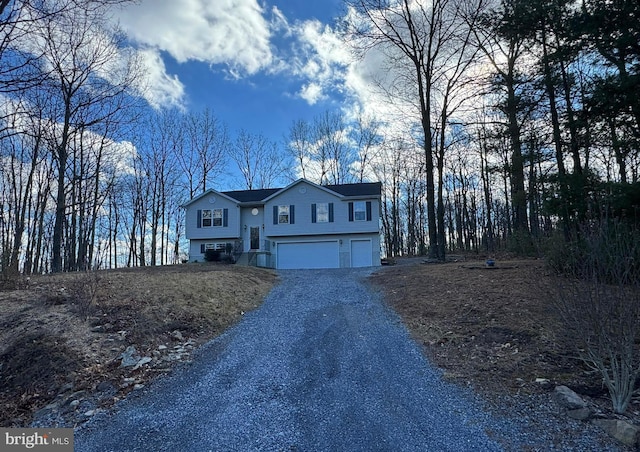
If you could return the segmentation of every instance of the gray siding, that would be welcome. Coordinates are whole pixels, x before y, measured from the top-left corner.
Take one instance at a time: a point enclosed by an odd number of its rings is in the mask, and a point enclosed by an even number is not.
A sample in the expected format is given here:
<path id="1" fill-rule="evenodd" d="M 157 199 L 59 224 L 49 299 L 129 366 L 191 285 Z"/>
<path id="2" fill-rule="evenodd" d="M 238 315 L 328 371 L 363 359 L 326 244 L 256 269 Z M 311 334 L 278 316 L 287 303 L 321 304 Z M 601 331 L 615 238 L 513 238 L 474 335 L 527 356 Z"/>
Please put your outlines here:
<path id="1" fill-rule="evenodd" d="M 371 202 L 371 221 L 349 221 L 349 200 L 343 199 L 305 182 L 300 182 L 267 202 L 264 209 L 265 231 L 266 236 L 295 236 L 325 234 L 368 233 L 379 233 L 379 200 L 375 198 L 363 200 Z M 273 224 L 273 208 L 280 205 L 295 205 L 295 224 Z M 319 223 L 313 223 L 311 206 L 318 203 L 333 203 L 333 222 Z"/>
<path id="2" fill-rule="evenodd" d="M 240 209 L 237 203 L 217 193 L 211 193 L 199 199 L 187 206 L 185 222 L 185 234 L 187 239 L 236 239 L 240 238 Z M 228 209 L 227 226 L 198 227 L 198 211 L 209 209 L 219 209 L 217 208 Z M 214 199 L 214 202 L 209 202 Z"/>

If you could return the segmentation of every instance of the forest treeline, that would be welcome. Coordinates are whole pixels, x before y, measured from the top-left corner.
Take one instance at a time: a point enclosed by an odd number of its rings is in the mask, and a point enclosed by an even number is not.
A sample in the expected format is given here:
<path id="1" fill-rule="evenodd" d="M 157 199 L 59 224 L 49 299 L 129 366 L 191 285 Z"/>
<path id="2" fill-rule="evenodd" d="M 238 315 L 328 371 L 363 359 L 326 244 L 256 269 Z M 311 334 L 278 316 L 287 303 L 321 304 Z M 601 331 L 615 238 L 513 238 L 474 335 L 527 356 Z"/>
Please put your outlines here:
<path id="1" fill-rule="evenodd" d="M 366 108 L 360 115 L 328 111 L 310 120 L 295 121 L 279 143 L 245 130 L 230 131 L 213 111 L 188 112 L 163 109 L 144 101 L 148 83 L 139 53 L 127 47 L 124 35 L 111 20 L 111 12 L 125 0 L 0 0 L 0 269 L 5 274 L 25 274 L 175 263 L 185 258 L 182 203 L 236 173 L 235 189 L 253 189 L 285 184 L 301 176 L 323 185 L 375 180 L 383 182 L 382 223 L 385 255 L 428 255 L 442 260 L 452 250 L 491 253 L 506 249 L 521 252 L 535 252 L 543 239 L 557 233 L 566 241 L 587 221 L 608 216 L 637 224 L 640 201 L 639 166 L 640 128 L 640 3 L 629 0 L 443 0 L 421 1 L 345 0 L 349 12 L 335 30 L 363 63 L 374 56 L 382 75 L 369 82 L 387 107 L 387 116 Z"/>

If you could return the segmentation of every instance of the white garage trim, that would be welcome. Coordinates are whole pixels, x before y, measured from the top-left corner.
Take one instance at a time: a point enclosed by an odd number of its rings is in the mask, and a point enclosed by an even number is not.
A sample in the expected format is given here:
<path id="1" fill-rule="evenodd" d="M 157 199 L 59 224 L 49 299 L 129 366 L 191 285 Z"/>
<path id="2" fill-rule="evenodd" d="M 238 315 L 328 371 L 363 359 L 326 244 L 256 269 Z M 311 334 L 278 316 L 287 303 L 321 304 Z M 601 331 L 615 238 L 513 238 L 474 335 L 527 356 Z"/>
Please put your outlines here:
<path id="1" fill-rule="evenodd" d="M 329 241 L 311 241 L 277 242 L 277 269 L 283 269 L 323 268 L 339 268 L 339 243 L 336 239 Z"/>
<path id="2" fill-rule="evenodd" d="M 350 242 L 351 267 L 368 267 L 373 265 L 372 258 L 372 239 L 352 239 Z"/>

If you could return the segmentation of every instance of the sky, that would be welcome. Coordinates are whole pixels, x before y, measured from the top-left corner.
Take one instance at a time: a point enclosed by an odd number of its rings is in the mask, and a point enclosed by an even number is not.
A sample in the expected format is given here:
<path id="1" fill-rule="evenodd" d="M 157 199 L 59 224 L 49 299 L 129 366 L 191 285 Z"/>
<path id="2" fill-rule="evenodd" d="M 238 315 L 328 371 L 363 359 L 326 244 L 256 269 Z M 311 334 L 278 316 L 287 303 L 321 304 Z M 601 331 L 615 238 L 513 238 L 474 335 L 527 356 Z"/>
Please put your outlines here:
<path id="1" fill-rule="evenodd" d="M 342 0 L 143 0 L 118 12 L 117 18 L 128 39 L 143 53 L 151 83 L 147 98 L 155 108 L 179 107 L 187 111 L 199 111 L 207 107 L 234 132 L 242 128 L 251 133 L 260 133 L 272 140 L 282 143 L 294 120 L 309 120 L 327 110 L 341 109 L 348 115 L 364 107 L 370 97 L 367 79 L 370 75 L 366 62 L 354 60 L 349 48 L 335 33 L 333 26 L 346 10 Z"/>

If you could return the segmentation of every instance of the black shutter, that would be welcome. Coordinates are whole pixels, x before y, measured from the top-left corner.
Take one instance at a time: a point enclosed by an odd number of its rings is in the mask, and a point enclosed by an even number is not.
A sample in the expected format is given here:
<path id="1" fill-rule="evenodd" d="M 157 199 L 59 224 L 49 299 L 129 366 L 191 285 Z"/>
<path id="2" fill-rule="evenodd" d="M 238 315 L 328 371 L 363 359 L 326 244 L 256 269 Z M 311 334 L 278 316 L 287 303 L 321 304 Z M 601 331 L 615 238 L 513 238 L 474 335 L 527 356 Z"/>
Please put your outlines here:
<path id="1" fill-rule="evenodd" d="M 334 207 L 333 203 L 329 203 L 328 207 L 329 211 L 329 222 L 334 222 Z"/>
<path id="2" fill-rule="evenodd" d="M 294 224 L 295 222 L 295 207 L 294 205 L 290 205 L 290 215 L 289 222 L 290 224 Z"/>
<path id="3" fill-rule="evenodd" d="M 278 224 L 278 206 L 276 205 L 277 206 L 273 206 L 273 224 L 276 225 Z"/>
<path id="4" fill-rule="evenodd" d="M 203 255 L 205 252 L 205 244 L 201 244 L 200 249 L 200 251 Z"/>
<path id="5" fill-rule="evenodd" d="M 312 223 L 316 223 L 317 222 L 316 209 L 316 204 L 314 203 L 315 204 L 311 204 L 311 219 Z"/>
<path id="6" fill-rule="evenodd" d="M 349 202 L 348 205 L 349 213 L 348 217 L 348 221 L 353 222 L 354 220 L 354 207 L 353 202 Z"/>
<path id="7" fill-rule="evenodd" d="M 227 227 L 228 225 L 228 210 L 229 209 L 225 208 L 223 210 L 223 227 Z"/>
<path id="8" fill-rule="evenodd" d="M 367 201 L 366 204 L 366 220 L 368 221 L 372 221 L 372 206 L 370 201 Z"/>
<path id="9" fill-rule="evenodd" d="M 197 210 L 197 228 L 201 228 L 202 218 L 202 210 L 198 209 L 200 210 Z"/>

